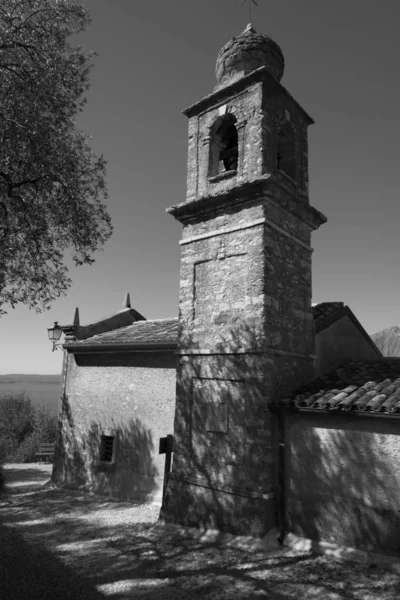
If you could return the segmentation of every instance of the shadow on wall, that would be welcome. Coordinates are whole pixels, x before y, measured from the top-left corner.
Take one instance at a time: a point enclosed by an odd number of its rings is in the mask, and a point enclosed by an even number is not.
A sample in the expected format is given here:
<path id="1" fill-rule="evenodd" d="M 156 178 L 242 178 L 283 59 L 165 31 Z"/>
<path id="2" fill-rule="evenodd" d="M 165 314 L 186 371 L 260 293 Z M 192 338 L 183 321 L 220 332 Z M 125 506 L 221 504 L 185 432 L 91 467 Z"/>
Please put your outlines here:
<path id="1" fill-rule="evenodd" d="M 59 434 L 56 448 L 54 466 L 52 478 L 55 483 L 66 485 L 70 487 L 81 487 L 95 493 L 117 497 L 123 500 L 138 502 L 147 500 L 160 486 L 158 471 L 153 462 L 154 446 L 151 430 L 145 428 L 139 419 L 131 419 L 124 425 L 112 423 L 107 432 L 111 430 L 117 444 L 116 453 L 116 459 L 114 463 L 99 462 L 100 454 L 101 437 L 103 430 L 101 424 L 92 421 L 87 429 L 77 429 L 74 424 L 67 396 L 64 396 L 62 411 L 63 415 L 59 425 Z"/>
<path id="2" fill-rule="evenodd" d="M 216 325 L 220 325 L 219 344 L 212 344 L 215 354 L 198 356 L 194 354 L 179 357 L 177 384 L 177 401 L 174 429 L 174 463 L 160 517 L 167 521 L 181 523 L 188 526 L 209 527 L 233 533 L 261 536 L 276 524 L 276 506 L 273 497 L 276 487 L 274 468 L 275 443 L 273 436 L 276 429 L 268 404 L 278 394 L 313 377 L 312 365 L 307 367 L 300 358 L 296 364 L 294 359 L 260 352 L 265 349 L 265 334 L 256 321 L 244 324 L 238 315 L 224 315 L 220 313 Z M 180 348 L 194 350 L 210 346 L 209 339 L 202 338 L 201 331 L 180 339 Z M 229 330 L 225 324 L 234 322 Z M 268 499 L 262 498 L 263 494 L 270 494 Z M 226 354 L 226 347 L 232 353 L 237 355 Z"/>
<path id="3" fill-rule="evenodd" d="M 398 473 L 398 458 L 400 450 L 400 429 L 392 424 L 374 418 L 361 420 L 348 415 L 300 415 L 291 417 L 290 438 L 290 466 L 287 459 L 288 518 L 289 530 L 305 537 L 387 554 L 400 554 L 400 479 Z"/>

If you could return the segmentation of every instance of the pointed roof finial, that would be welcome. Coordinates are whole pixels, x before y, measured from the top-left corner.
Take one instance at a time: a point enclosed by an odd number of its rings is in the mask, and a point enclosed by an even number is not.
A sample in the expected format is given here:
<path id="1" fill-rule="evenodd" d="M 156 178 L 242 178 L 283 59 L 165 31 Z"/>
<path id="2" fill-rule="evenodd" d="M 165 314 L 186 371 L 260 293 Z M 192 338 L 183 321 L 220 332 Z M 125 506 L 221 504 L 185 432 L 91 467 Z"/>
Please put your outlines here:
<path id="1" fill-rule="evenodd" d="M 127 293 L 124 298 L 124 299 L 122 307 L 123 309 L 127 308 L 131 308 L 130 298 L 130 294 L 128 293 Z"/>
<path id="2" fill-rule="evenodd" d="M 249 22 L 245 29 L 243 33 L 248 33 L 248 32 L 252 33 L 256 33 L 256 32 L 252 24 L 250 23 Z"/>
<path id="3" fill-rule="evenodd" d="M 75 326 L 79 326 L 80 324 L 79 312 L 79 308 L 77 307 L 76 307 L 73 320 L 73 325 Z"/>

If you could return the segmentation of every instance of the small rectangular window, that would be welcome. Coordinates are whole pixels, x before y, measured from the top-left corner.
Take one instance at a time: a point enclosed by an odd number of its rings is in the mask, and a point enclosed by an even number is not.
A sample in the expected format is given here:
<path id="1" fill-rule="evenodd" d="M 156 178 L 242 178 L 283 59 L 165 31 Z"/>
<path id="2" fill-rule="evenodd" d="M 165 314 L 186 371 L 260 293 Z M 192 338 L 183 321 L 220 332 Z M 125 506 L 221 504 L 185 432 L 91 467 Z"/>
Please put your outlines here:
<path id="1" fill-rule="evenodd" d="M 103 462 L 114 462 L 115 458 L 115 437 L 110 435 L 101 435 L 100 451 L 100 455 L 99 460 Z"/>

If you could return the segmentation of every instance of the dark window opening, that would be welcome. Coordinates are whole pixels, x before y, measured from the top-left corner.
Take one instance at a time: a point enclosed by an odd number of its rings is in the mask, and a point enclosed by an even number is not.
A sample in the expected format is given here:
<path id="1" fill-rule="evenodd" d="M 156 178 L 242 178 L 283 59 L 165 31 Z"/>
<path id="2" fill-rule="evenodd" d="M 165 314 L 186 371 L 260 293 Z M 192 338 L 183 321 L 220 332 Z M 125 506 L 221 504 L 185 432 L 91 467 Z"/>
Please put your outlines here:
<path id="1" fill-rule="evenodd" d="M 219 168 L 220 172 L 233 170 L 237 170 L 238 160 L 238 135 L 233 116 L 229 115 L 226 119 L 224 119 L 217 133 L 220 139 Z"/>
<path id="2" fill-rule="evenodd" d="M 291 125 L 287 123 L 280 128 L 278 133 L 277 154 L 277 169 L 285 174 L 295 181 L 296 178 L 296 164 L 295 141 L 294 131 Z"/>
<path id="3" fill-rule="evenodd" d="M 107 462 L 112 462 L 114 458 L 114 436 L 106 435 L 101 435 L 100 456 L 100 461 Z"/>
<path id="4" fill-rule="evenodd" d="M 214 176 L 229 171 L 236 171 L 238 166 L 238 133 L 235 125 L 236 121 L 235 115 L 227 114 L 219 118 L 214 126 L 212 134 L 210 153 L 210 176 Z"/>

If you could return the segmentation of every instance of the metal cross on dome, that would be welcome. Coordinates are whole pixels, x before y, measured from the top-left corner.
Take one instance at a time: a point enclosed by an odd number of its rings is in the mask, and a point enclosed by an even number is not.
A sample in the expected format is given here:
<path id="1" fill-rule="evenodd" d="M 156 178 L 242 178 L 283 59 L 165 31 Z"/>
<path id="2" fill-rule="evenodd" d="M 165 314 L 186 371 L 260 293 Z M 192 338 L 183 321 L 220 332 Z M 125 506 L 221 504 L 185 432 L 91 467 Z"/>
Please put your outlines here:
<path id="1" fill-rule="evenodd" d="M 256 6 L 258 6 L 258 0 L 241 0 L 240 4 L 248 3 L 249 11 L 249 23 L 251 23 L 251 11 L 252 3 Z"/>

